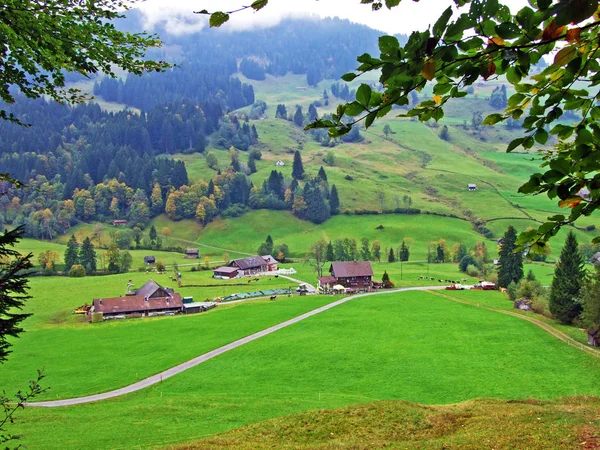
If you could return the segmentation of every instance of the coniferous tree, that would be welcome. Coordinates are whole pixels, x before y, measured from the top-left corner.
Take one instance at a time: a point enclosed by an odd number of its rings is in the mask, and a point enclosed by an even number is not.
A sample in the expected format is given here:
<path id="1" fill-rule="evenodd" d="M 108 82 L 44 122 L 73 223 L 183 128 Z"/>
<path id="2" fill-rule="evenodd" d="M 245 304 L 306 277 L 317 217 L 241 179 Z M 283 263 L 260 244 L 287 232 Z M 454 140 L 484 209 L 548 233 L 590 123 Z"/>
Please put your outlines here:
<path id="1" fill-rule="evenodd" d="M 83 241 L 80 252 L 80 262 L 86 270 L 87 275 L 92 274 L 96 271 L 97 267 L 96 262 L 97 257 L 92 243 L 88 236 Z"/>
<path id="2" fill-rule="evenodd" d="M 23 229 L 19 227 L 11 231 L 5 231 L 0 237 L 0 362 L 5 361 L 9 352 L 8 348 L 12 345 L 6 340 L 6 336 L 16 337 L 24 330 L 18 326 L 26 318 L 31 314 L 20 314 L 15 312 L 23 307 L 24 301 L 31 297 L 25 294 L 28 288 L 28 271 L 32 268 L 31 253 L 26 256 L 21 256 L 18 251 L 11 249 L 22 235 Z"/>
<path id="3" fill-rule="evenodd" d="M 372 257 L 370 249 L 369 239 L 367 237 L 363 237 L 361 240 L 361 256 L 364 261 L 370 261 Z"/>
<path id="4" fill-rule="evenodd" d="M 154 225 L 152 225 L 150 229 L 149 234 L 150 243 L 151 247 L 156 248 L 157 248 L 157 243 L 158 235 L 156 229 Z"/>
<path id="5" fill-rule="evenodd" d="M 593 346 L 600 347 L 600 266 L 596 266 L 593 277 L 585 281 L 582 287 L 580 297 L 583 310 L 580 317 L 581 326 L 586 329 L 588 336 L 588 343 Z"/>
<path id="6" fill-rule="evenodd" d="M 79 245 L 74 235 L 72 235 L 67 244 L 67 248 L 66 248 L 64 257 L 65 265 L 64 272 L 67 273 L 71 268 L 75 264 L 79 264 Z"/>
<path id="7" fill-rule="evenodd" d="M 395 262 L 395 257 L 394 253 L 393 248 L 390 248 L 389 254 L 388 257 L 388 262 L 391 263 Z"/>
<path id="8" fill-rule="evenodd" d="M 323 167 L 324 166 L 320 166 L 320 168 L 318 172 L 317 177 L 326 182 L 328 181 L 326 173 Z"/>
<path id="9" fill-rule="evenodd" d="M 254 158 L 249 158 L 248 163 L 248 168 L 251 174 L 252 173 L 256 173 L 257 171 L 257 170 Z"/>
<path id="10" fill-rule="evenodd" d="M 570 323 L 581 313 L 581 306 L 578 299 L 583 282 L 585 278 L 584 261 L 578 250 L 578 246 L 576 238 L 572 230 L 568 235 L 561 253 L 559 261 L 556 265 L 549 298 L 549 308 L 554 319 L 566 324 Z"/>
<path id="11" fill-rule="evenodd" d="M 335 255 L 333 245 L 331 241 L 329 241 L 328 245 L 327 245 L 325 257 L 327 261 L 334 261 L 335 259 Z"/>
<path id="12" fill-rule="evenodd" d="M 297 150 L 295 151 L 293 162 L 292 177 L 297 180 L 302 180 L 304 176 L 304 169 L 302 159 L 299 151 Z"/>
<path id="13" fill-rule="evenodd" d="M 297 106 L 296 112 L 293 119 L 295 124 L 300 127 L 303 127 L 304 123 L 304 116 L 302 112 L 302 108 L 301 106 Z"/>
<path id="14" fill-rule="evenodd" d="M 311 122 L 315 121 L 318 117 L 318 115 L 316 107 L 315 108 L 314 104 L 310 104 L 308 110 L 308 120 Z"/>
<path id="15" fill-rule="evenodd" d="M 330 207 L 330 211 L 331 215 L 334 215 L 339 214 L 339 206 L 340 204 L 337 189 L 335 185 L 332 185 L 329 201 Z"/>
<path id="16" fill-rule="evenodd" d="M 515 252 L 516 246 L 516 230 L 511 226 L 509 226 L 502 239 L 499 254 L 498 281 L 498 286 L 506 288 L 511 282 L 517 283 L 523 278 L 523 258 L 521 252 Z"/>
<path id="17" fill-rule="evenodd" d="M 404 262 L 409 260 L 409 256 L 410 252 L 408 247 L 404 241 L 402 241 L 399 253 L 399 260 Z"/>

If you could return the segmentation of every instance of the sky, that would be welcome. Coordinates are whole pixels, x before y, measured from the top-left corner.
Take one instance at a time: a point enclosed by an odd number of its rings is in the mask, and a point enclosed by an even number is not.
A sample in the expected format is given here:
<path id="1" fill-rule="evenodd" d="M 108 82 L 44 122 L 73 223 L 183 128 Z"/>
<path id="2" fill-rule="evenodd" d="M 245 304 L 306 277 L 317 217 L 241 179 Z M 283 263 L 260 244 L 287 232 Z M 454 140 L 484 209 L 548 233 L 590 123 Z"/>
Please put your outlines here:
<path id="1" fill-rule="evenodd" d="M 221 28 L 233 31 L 274 26 L 286 18 L 307 16 L 328 17 L 338 17 L 362 24 L 389 34 L 408 34 L 412 31 L 428 29 L 448 6 L 455 4 L 450 0 L 422 0 L 418 2 L 411 0 L 403 0 L 399 6 L 390 10 L 384 7 L 378 11 L 371 11 L 371 5 L 362 5 L 359 0 L 269 0 L 269 4 L 262 10 L 255 12 L 249 9 L 232 15 L 229 22 Z M 170 34 L 183 34 L 197 32 L 207 27 L 207 17 L 192 13 L 203 9 L 210 11 L 230 11 L 252 2 L 252 0 L 145 0 L 135 5 L 144 13 L 146 31 L 152 31 L 152 27 L 160 22 Z M 514 13 L 527 4 L 526 0 L 504 0 Z"/>

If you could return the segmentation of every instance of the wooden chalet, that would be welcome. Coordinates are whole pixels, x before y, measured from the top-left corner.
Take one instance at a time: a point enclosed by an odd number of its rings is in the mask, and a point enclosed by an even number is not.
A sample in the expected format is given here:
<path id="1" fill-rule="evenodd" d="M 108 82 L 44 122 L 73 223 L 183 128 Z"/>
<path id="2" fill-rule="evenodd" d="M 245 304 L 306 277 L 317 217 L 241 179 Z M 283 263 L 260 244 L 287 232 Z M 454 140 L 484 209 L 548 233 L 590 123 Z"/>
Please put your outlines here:
<path id="1" fill-rule="evenodd" d="M 116 219 L 118 220 L 113 220 L 112 223 L 113 226 L 123 226 L 128 224 L 127 220 L 121 219 Z"/>
<path id="2" fill-rule="evenodd" d="M 200 257 L 199 250 L 200 249 L 194 248 L 187 248 L 186 251 L 184 258 L 194 259 L 198 259 Z"/>
<path id="3" fill-rule="evenodd" d="M 342 285 L 346 288 L 361 290 L 370 290 L 372 287 L 373 270 L 369 261 L 350 261 L 346 262 L 333 262 L 329 268 L 330 276 L 324 282 Z M 333 281 L 331 278 L 335 278 L 335 283 Z"/>
<path id="4" fill-rule="evenodd" d="M 124 296 L 109 298 L 101 298 L 93 300 L 92 306 L 86 315 L 89 321 L 116 319 L 131 317 L 158 316 L 159 315 L 174 315 L 182 312 L 183 308 L 183 302 L 180 294 L 175 292 L 171 289 L 162 287 L 153 280 L 149 280 L 140 288 L 135 291 Z"/>
<path id="5" fill-rule="evenodd" d="M 214 270 L 213 274 L 213 278 L 222 278 L 229 279 L 234 278 L 238 276 L 239 270 L 237 267 L 222 266 L 215 269 Z"/>
<path id="6" fill-rule="evenodd" d="M 234 267 L 238 269 L 238 273 L 242 276 L 254 275 L 261 272 L 266 272 L 268 269 L 268 264 L 263 257 L 259 256 L 252 256 L 247 258 L 233 260 L 229 265 L 229 267 Z"/>
<path id="7" fill-rule="evenodd" d="M 278 269 L 278 261 L 270 255 L 263 255 L 262 258 L 266 261 L 267 265 L 267 271 L 271 272 L 272 271 L 277 271 Z"/>

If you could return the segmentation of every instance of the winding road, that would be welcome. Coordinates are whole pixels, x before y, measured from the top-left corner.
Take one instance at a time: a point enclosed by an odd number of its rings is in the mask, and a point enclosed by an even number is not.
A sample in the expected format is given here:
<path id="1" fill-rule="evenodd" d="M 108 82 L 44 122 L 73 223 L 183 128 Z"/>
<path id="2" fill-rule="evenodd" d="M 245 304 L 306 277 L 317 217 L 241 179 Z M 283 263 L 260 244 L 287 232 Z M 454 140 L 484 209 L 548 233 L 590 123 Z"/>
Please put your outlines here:
<path id="1" fill-rule="evenodd" d="M 354 299 L 376 295 L 382 295 L 408 291 L 442 290 L 445 286 L 430 286 L 428 287 L 411 287 L 403 288 L 352 295 L 328 304 L 276 325 L 230 343 L 166 370 L 137 382 L 122 388 L 98 394 L 82 397 L 51 401 L 31 402 L 24 405 L 31 407 L 56 407 L 69 406 L 94 402 L 114 398 L 141 390 L 158 383 L 166 379 L 183 372 L 215 357 L 284 328 L 343 304 Z"/>

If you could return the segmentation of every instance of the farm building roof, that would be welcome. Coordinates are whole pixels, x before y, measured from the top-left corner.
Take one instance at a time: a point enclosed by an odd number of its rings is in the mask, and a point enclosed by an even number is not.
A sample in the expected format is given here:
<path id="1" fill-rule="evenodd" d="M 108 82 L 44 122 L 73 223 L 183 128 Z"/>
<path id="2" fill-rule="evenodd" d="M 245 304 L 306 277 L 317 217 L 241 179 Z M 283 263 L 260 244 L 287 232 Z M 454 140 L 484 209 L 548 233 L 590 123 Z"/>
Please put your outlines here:
<path id="1" fill-rule="evenodd" d="M 269 264 L 273 264 L 277 263 L 277 260 L 273 257 L 270 255 L 263 255 L 261 256 L 265 261 L 265 262 Z"/>
<path id="2" fill-rule="evenodd" d="M 187 248 L 186 250 L 186 254 L 197 254 L 199 253 L 199 249 L 197 248 Z"/>
<path id="3" fill-rule="evenodd" d="M 600 264 L 600 252 L 598 252 L 594 254 L 590 260 L 590 263 L 596 266 Z"/>
<path id="4" fill-rule="evenodd" d="M 239 259 L 234 260 L 231 264 L 237 265 L 240 269 L 244 270 L 249 269 L 260 267 L 267 265 L 267 263 L 263 257 L 259 256 L 252 256 L 247 258 Z"/>
<path id="5" fill-rule="evenodd" d="M 237 267 L 222 266 L 215 269 L 214 268 L 214 272 L 225 273 L 233 273 L 239 270 Z"/>
<path id="6" fill-rule="evenodd" d="M 323 277 L 318 277 L 319 283 L 322 285 L 328 284 L 335 283 L 337 279 L 333 276 L 321 276 Z"/>
<path id="7" fill-rule="evenodd" d="M 146 296 L 150 297 L 154 294 L 159 290 L 161 289 L 165 290 L 160 285 L 151 279 L 150 280 L 146 282 L 143 286 L 136 290 L 135 295 L 144 297 Z"/>
<path id="8" fill-rule="evenodd" d="M 182 299 L 179 293 L 175 293 L 170 297 L 157 297 L 146 300 L 144 295 L 137 295 L 112 298 L 94 299 L 93 305 L 96 312 L 109 313 L 122 313 L 143 312 L 161 310 L 171 310 L 183 307 Z"/>
<path id="9" fill-rule="evenodd" d="M 333 262 L 330 268 L 330 272 L 334 276 L 338 278 L 356 277 L 367 276 L 373 276 L 373 271 L 371 265 L 369 261 L 351 261 L 347 262 Z"/>

